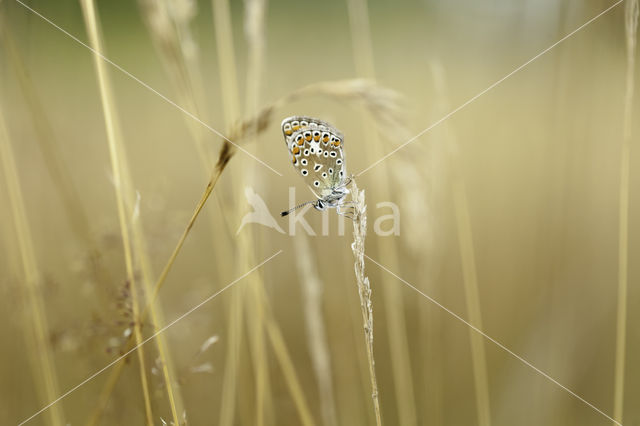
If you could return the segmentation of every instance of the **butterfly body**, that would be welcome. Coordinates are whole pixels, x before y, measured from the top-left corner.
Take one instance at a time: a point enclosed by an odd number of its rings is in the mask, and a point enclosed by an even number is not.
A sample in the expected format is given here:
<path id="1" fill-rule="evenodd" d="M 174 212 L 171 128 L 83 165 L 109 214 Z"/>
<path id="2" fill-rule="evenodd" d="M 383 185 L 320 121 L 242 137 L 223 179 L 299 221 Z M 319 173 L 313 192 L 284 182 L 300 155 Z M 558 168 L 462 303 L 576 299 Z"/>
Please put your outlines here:
<path id="1" fill-rule="evenodd" d="M 302 116 L 292 116 L 283 120 L 281 127 L 292 164 L 296 170 L 310 187 L 318 199 L 300 206 L 311 203 L 317 210 L 324 210 L 328 208 L 339 208 L 344 202 L 345 196 L 350 192 L 347 188 L 351 180 L 347 175 L 345 157 L 343 149 L 344 138 L 342 134 L 330 124 L 312 117 Z M 282 214 L 287 215 L 291 210 Z"/>

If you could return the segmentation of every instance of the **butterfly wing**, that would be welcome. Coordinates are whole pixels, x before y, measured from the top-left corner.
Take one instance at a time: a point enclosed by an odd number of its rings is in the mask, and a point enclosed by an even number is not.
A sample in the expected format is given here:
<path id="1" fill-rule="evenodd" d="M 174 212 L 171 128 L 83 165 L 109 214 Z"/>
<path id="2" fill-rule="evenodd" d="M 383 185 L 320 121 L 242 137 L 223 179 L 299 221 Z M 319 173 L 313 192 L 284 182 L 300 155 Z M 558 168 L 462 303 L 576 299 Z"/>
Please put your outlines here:
<path id="1" fill-rule="evenodd" d="M 296 170 L 319 198 L 323 198 L 332 193 L 333 189 L 341 185 L 346 177 L 346 165 L 343 148 L 344 139 L 342 134 L 332 126 L 327 123 L 311 117 L 299 116 L 293 116 L 282 121 L 282 130 L 292 163 Z"/>

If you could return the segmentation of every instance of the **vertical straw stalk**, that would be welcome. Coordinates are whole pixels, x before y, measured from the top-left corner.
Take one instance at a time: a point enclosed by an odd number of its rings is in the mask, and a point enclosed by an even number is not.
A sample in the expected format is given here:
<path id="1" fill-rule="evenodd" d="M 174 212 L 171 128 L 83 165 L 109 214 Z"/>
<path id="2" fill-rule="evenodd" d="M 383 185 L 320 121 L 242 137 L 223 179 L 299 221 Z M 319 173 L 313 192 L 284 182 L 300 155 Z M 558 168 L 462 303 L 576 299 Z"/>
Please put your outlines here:
<path id="1" fill-rule="evenodd" d="M 91 251 L 91 260 L 97 265 L 99 256 L 97 244 L 91 233 L 88 217 L 85 213 L 80 197 L 72 181 L 72 177 L 55 148 L 58 144 L 53 127 L 35 88 L 23 59 L 17 47 L 10 28 L 5 21 L 4 14 L 0 14 L 0 34 L 8 58 L 8 62 L 14 70 L 20 88 L 32 117 L 32 122 L 37 135 L 36 139 L 52 181 L 59 194 L 69 220 L 69 224 L 74 234 L 88 246 Z M 100 270 L 100 276 L 108 274 L 107 270 Z"/>
<path id="2" fill-rule="evenodd" d="M 367 226 L 367 215 L 364 190 L 359 192 L 355 180 L 352 183 L 352 188 L 351 192 L 355 210 L 353 222 L 354 229 L 353 236 L 354 240 L 351 247 L 355 258 L 355 273 L 360 301 L 365 341 L 371 386 L 371 394 L 373 403 L 376 422 L 376 426 L 381 426 L 382 422 L 379 403 L 373 346 L 373 317 L 372 292 L 369 279 L 366 275 L 364 258 L 365 256 L 365 242 Z"/>
<path id="3" fill-rule="evenodd" d="M 431 143 L 426 147 L 424 157 L 417 158 L 415 153 L 400 151 L 394 160 L 396 166 L 391 169 L 396 182 L 423 182 L 424 185 L 400 184 L 397 191 L 398 204 L 402 206 L 403 223 L 419 224 L 411 227 L 411 231 L 403 235 L 403 243 L 410 256 L 407 260 L 416 266 L 415 270 L 420 279 L 421 285 L 428 287 L 435 298 L 441 276 L 445 259 L 450 256 L 450 249 L 443 231 L 446 227 L 446 218 L 438 214 L 438 208 L 446 204 L 445 199 L 449 192 L 441 182 L 446 162 L 445 146 L 440 143 Z M 421 424 L 436 425 L 444 425 L 444 364 L 443 349 L 445 345 L 441 312 L 437 306 L 427 304 L 419 308 L 418 330 L 413 330 L 421 336 L 416 349 L 420 363 L 414 370 L 416 381 L 417 400 L 422 402 L 416 406 Z"/>
<path id="4" fill-rule="evenodd" d="M 139 317 L 138 291 L 135 277 L 128 217 L 125 195 L 125 186 L 128 182 L 123 182 L 122 163 L 122 139 L 110 80 L 107 72 L 105 62 L 97 55 L 93 55 L 96 70 L 107 136 L 114 184 L 116 195 L 116 201 L 125 261 L 126 279 L 131 291 L 134 320 L 133 326 L 136 344 L 140 345 L 143 339 Z M 93 0 L 81 0 L 82 9 L 90 44 L 97 52 L 103 52 L 102 40 Z M 153 416 L 145 363 L 144 351 L 142 347 L 137 350 L 147 426 L 153 425 Z"/>
<path id="5" fill-rule="evenodd" d="M 6 184 L 9 201 L 9 206 L 17 239 L 19 255 L 22 265 L 22 284 L 20 288 L 23 292 L 28 307 L 25 311 L 25 319 L 24 324 L 32 325 L 32 330 L 24 332 L 36 385 L 36 390 L 44 404 L 56 399 L 59 394 L 59 387 L 55 367 L 54 356 L 50 342 L 50 336 L 45 307 L 45 303 L 42 293 L 42 277 L 37 264 L 31 232 L 28 222 L 16 164 L 11 145 L 2 107 L 0 104 L 0 159 Z M 65 424 L 63 410 L 61 404 L 55 404 L 49 411 L 49 423 L 54 426 L 61 426 Z"/>
<path id="6" fill-rule="evenodd" d="M 308 345 L 320 396 L 320 409 L 324 426 L 337 426 L 338 422 L 336 414 L 332 380 L 331 375 L 331 363 L 322 309 L 323 283 L 319 276 L 316 265 L 307 236 L 303 233 L 294 240 L 296 247 L 296 263 L 298 271 L 299 280 L 302 284 L 304 300 L 304 309 L 308 340 Z"/>
<path id="7" fill-rule="evenodd" d="M 264 342 L 265 332 L 288 387 L 302 425 L 314 425 L 301 384 L 300 383 L 280 329 L 270 309 L 261 276 L 256 274 L 252 277 L 259 282 L 250 287 L 246 302 L 248 307 L 249 341 L 252 345 L 252 351 L 256 380 L 257 424 L 271 423 L 274 415 L 272 395 L 270 391 L 268 363 L 268 354 Z M 248 48 L 245 112 L 248 117 L 259 117 L 255 120 L 250 120 L 245 128 L 249 140 L 256 141 L 262 126 L 261 115 L 271 115 L 273 107 L 258 109 L 264 65 L 265 49 L 267 0 L 247 0 L 245 4 L 244 27 Z M 260 246 L 256 236 L 250 232 L 243 232 L 238 236 L 241 256 L 240 262 L 252 261 L 254 247 Z M 243 173 L 243 180 L 254 185 L 259 183 L 255 178 L 255 164 Z M 242 211 L 238 204 L 236 211 Z"/>
<path id="8" fill-rule="evenodd" d="M 465 182 L 462 174 L 458 143 L 453 130 L 445 122 L 446 142 L 451 166 L 452 192 L 459 247 L 462 264 L 465 297 L 469 320 L 477 329 L 482 329 L 482 323 L 477 273 L 470 216 Z M 478 422 L 479 426 L 489 426 L 491 421 L 488 375 L 486 360 L 484 337 L 469 328 L 471 351 L 475 388 Z M 443 112 L 449 110 L 446 92 L 446 83 L 443 69 L 438 64 L 432 63 L 432 69 L 437 96 L 437 100 Z"/>
<path id="9" fill-rule="evenodd" d="M 197 116 L 202 116 L 202 107 L 197 98 L 199 94 L 204 92 L 199 82 L 201 81 L 197 58 L 197 46 L 192 36 L 189 24 L 197 13 L 197 2 L 189 0 L 160 1 L 152 0 L 138 0 L 142 16 L 149 30 L 150 35 L 173 85 L 178 99 L 178 103 Z M 194 143 L 205 172 L 208 173 L 213 157 L 206 145 L 206 132 L 199 124 L 190 119 L 186 119 L 185 123 Z"/>
<path id="10" fill-rule="evenodd" d="M 240 116 L 239 95 L 236 73 L 236 61 L 234 51 L 231 16 L 228 0 L 212 0 L 212 7 L 215 36 L 218 58 L 218 66 L 223 108 L 226 127 L 229 131 Z M 228 317 L 228 336 L 223 378 L 223 387 L 219 417 L 219 426 L 230 426 L 234 424 L 236 398 L 243 324 L 243 299 L 244 287 L 233 289 Z"/>
<path id="11" fill-rule="evenodd" d="M 219 159 L 215 166 L 205 189 L 198 202 L 192 215 L 169 258 L 157 280 L 153 287 L 144 310 L 140 313 L 140 323 L 144 322 L 148 313 L 152 309 L 156 298 L 164 284 L 168 275 L 192 228 L 209 198 L 220 176 L 234 153 L 229 142 L 224 142 L 219 155 Z M 108 379 L 106 384 L 101 393 L 102 406 L 99 406 L 93 417 L 93 421 L 88 424 L 95 424 L 104 406 L 118 379 L 125 362 L 121 362 L 116 365 Z M 130 340 L 125 352 L 129 351 L 134 345 Z"/>
<path id="12" fill-rule="evenodd" d="M 108 136 L 109 148 L 112 164 L 121 231 L 125 254 L 125 262 L 128 282 L 131 286 L 131 291 L 133 306 L 135 340 L 139 344 L 143 337 L 141 328 L 148 310 L 150 312 L 153 332 L 156 332 L 159 326 L 164 323 L 164 316 L 160 307 L 152 302 L 141 314 L 135 271 L 136 266 L 133 262 L 134 254 L 142 274 L 142 281 L 145 295 L 151 294 L 152 271 L 148 257 L 145 241 L 140 220 L 133 218 L 133 187 L 120 130 L 109 78 L 103 61 L 95 55 L 96 65 Z M 164 335 L 158 337 L 156 341 L 161 368 L 169 401 L 172 418 L 175 424 L 179 424 L 178 415 L 182 407 L 182 400 L 173 387 L 175 374 Z M 101 34 L 94 5 L 85 1 L 83 8 L 92 46 L 99 52 L 102 48 Z M 144 352 L 137 351 L 141 367 L 141 377 L 145 399 L 145 408 L 148 423 L 153 423 L 144 357 Z M 115 380 L 109 380 L 109 392 L 102 393 L 98 406 L 90 422 L 93 423 L 97 421 L 115 384 Z M 121 371 L 123 363 L 120 363 L 115 371 Z M 130 224 L 127 218 L 132 218 Z"/>
<path id="13" fill-rule="evenodd" d="M 408 343 L 404 304 L 402 293 L 402 288 L 392 281 L 385 275 L 382 279 L 386 282 L 383 287 L 385 311 L 387 320 L 387 331 L 390 344 L 391 362 L 393 377 L 396 404 L 398 408 L 398 422 L 405 426 L 417 425 L 414 389 Z M 358 75 L 367 78 L 373 79 L 375 74 L 367 0 L 347 0 L 355 63 Z M 379 136 L 372 118 L 368 116 L 362 110 L 363 133 L 369 147 L 370 161 L 383 155 Z M 397 257 L 398 249 L 394 239 L 390 239 L 377 247 L 379 255 L 390 268 L 398 269 L 399 262 Z M 383 178 L 388 174 L 387 163 L 382 163 L 373 178 L 378 192 L 383 199 L 391 199 L 391 193 L 387 180 Z"/>
<path id="14" fill-rule="evenodd" d="M 15 46 L 15 42 L 8 27 L 3 24 L 2 29 L 3 40 L 29 108 L 33 117 L 34 127 L 38 135 L 37 140 L 48 170 L 56 187 L 59 191 L 73 230 L 78 237 L 84 241 L 90 250 L 90 259 L 96 270 L 96 277 L 103 285 L 99 287 L 106 290 L 111 282 L 110 272 L 100 265 L 98 246 L 90 231 L 89 222 L 83 211 L 82 203 L 72 182 L 72 178 L 53 147 L 57 145 L 54 131 L 41 102 L 35 90 L 23 60 Z M 142 271 L 143 282 L 147 293 L 150 286 L 150 280 L 151 272 L 139 221 L 135 221 L 132 225 L 134 245 L 138 253 Z M 165 354 L 167 350 L 164 346 L 164 337 L 160 336 L 158 343 L 163 372 L 171 368 L 172 363 L 167 360 Z M 152 319 L 154 327 L 164 322 L 162 318 L 160 307 L 152 310 Z M 123 176 L 129 175 L 123 166 Z M 122 182 L 128 182 L 130 178 L 124 177 Z M 131 194 L 127 194 L 127 199 L 132 199 Z M 127 161 L 120 161 L 125 166 Z M 99 400 L 104 401 L 105 397 Z"/>
<path id="15" fill-rule="evenodd" d="M 614 394 L 614 411 L 613 418 L 619 422 L 623 421 L 624 389 L 627 314 L 628 270 L 628 263 L 629 203 L 629 190 L 630 158 L 633 118 L 633 109 L 635 78 L 635 57 L 639 7 L 638 0 L 630 0 L 626 2 L 625 13 L 626 53 L 627 60 L 626 79 L 626 89 L 624 101 L 623 132 L 620 171 L 619 206 L 618 267 L 618 287 L 616 341 Z"/>
<path id="16" fill-rule="evenodd" d="M 265 342 L 265 307 L 266 299 L 263 293 L 263 283 L 260 275 L 256 274 L 251 277 L 255 283 L 249 288 L 245 302 L 247 306 L 246 312 L 247 318 L 248 334 L 253 364 L 255 394 L 256 426 L 262 426 L 273 421 L 273 416 L 270 380 L 268 366 L 268 353 Z M 245 0 L 244 5 L 244 33 L 247 44 L 247 64 L 245 86 L 245 114 L 250 117 L 257 114 L 261 86 L 264 51 L 266 0 Z M 237 268 L 242 269 L 253 262 L 254 254 L 254 249 L 256 245 L 255 235 L 249 230 L 238 235 L 239 248 L 237 262 Z M 236 170 L 241 175 L 232 181 L 246 185 L 256 185 L 256 172 L 254 162 L 244 170 Z M 257 123 L 251 122 L 247 130 L 247 136 L 249 141 L 257 142 Z M 236 197 L 235 212 L 241 212 L 242 197 Z M 241 185 L 236 185 L 233 191 L 236 195 L 242 193 Z"/>

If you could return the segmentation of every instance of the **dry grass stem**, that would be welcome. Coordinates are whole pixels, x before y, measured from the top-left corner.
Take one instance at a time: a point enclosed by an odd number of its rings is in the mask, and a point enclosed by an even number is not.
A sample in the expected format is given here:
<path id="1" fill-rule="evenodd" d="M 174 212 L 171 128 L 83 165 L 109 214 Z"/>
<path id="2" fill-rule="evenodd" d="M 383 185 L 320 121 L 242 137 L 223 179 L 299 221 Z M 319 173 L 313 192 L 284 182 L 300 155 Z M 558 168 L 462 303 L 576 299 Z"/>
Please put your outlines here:
<path id="1" fill-rule="evenodd" d="M 64 163 L 55 147 L 59 146 L 59 142 L 55 136 L 55 132 L 38 94 L 22 57 L 16 46 L 10 27 L 5 22 L 4 14 L 0 14 L 0 33 L 10 64 L 14 69 L 20 87 L 33 118 L 34 129 L 38 136 L 37 141 L 47 168 L 55 187 L 60 193 L 61 200 L 64 204 L 71 228 L 78 238 L 82 240 L 91 248 L 93 260 L 97 263 L 98 249 L 97 244 L 92 235 L 88 220 L 81 200 L 68 169 Z M 100 271 L 106 273 L 109 271 Z"/>
<path id="2" fill-rule="evenodd" d="M 215 35 L 218 56 L 220 83 L 225 121 L 228 127 L 237 121 L 240 116 L 239 96 L 238 92 L 236 64 L 233 39 L 231 16 L 228 0 L 212 0 L 212 7 Z"/>
<path id="3" fill-rule="evenodd" d="M 470 323 L 482 330 L 482 317 L 481 313 L 476 263 L 466 187 L 462 173 L 457 140 L 451 127 L 445 123 L 447 148 L 451 166 L 452 192 L 460 253 L 462 263 L 465 299 Z M 479 426 L 490 426 L 491 420 L 488 375 L 485 351 L 485 343 L 483 337 L 469 328 L 469 334 L 476 395 L 476 406 Z M 433 63 L 432 68 L 435 86 L 437 90 L 437 101 L 443 112 L 449 109 L 446 93 L 447 89 L 444 73 L 439 64 Z"/>
<path id="4" fill-rule="evenodd" d="M 116 200 L 125 260 L 126 278 L 131 291 L 134 319 L 133 325 L 136 344 L 140 345 L 143 339 L 139 317 L 139 310 L 138 293 L 135 276 L 128 217 L 132 216 L 127 212 L 124 186 L 127 182 L 123 182 L 122 169 L 122 144 L 116 109 L 113 97 L 113 93 L 105 62 L 99 56 L 93 55 L 98 81 L 106 129 L 114 183 L 116 194 Z M 96 10 L 93 0 L 81 0 L 84 19 L 92 48 L 99 52 L 103 51 L 102 42 Z M 144 350 L 140 347 L 137 351 L 146 417 L 146 422 L 149 426 L 153 425 L 153 417 L 148 380 L 146 374 L 146 368 Z"/>
<path id="5" fill-rule="evenodd" d="M 354 227 L 352 248 L 355 258 L 355 273 L 360 302 L 368 361 L 372 395 L 376 424 L 380 426 L 382 423 L 379 402 L 377 381 L 375 371 L 375 364 L 373 346 L 373 317 L 372 292 L 369 280 L 366 275 L 364 258 L 365 254 L 365 241 L 367 230 L 367 215 L 364 190 L 359 192 L 355 180 L 352 183 L 351 195 L 355 205 L 356 213 L 353 222 Z"/>
<path id="6" fill-rule="evenodd" d="M 305 398 L 303 389 L 297 377 L 293 361 L 287 349 L 282 333 L 277 324 L 272 318 L 272 314 L 270 311 L 266 324 L 266 329 L 275 354 L 282 370 L 290 393 L 294 400 L 301 424 L 307 426 L 313 426 L 315 423 L 312 417 Z M 266 297 L 264 300 L 266 305 Z"/>
<path id="7" fill-rule="evenodd" d="M 35 255 L 32 238 L 14 156 L 2 106 L 0 106 L 0 159 L 7 188 L 10 209 L 17 240 L 22 270 L 22 284 L 20 288 L 24 295 L 28 307 L 25 311 L 25 323 L 30 323 L 33 328 L 25 334 L 29 358 L 32 365 L 37 393 L 44 404 L 58 397 L 59 389 L 54 357 L 49 338 L 50 334 L 45 307 L 45 301 L 42 294 L 43 284 Z M 54 426 L 61 426 L 66 424 L 62 406 L 58 404 L 50 408 L 48 415 L 50 424 Z"/>
<path id="8" fill-rule="evenodd" d="M 295 239 L 296 249 L 296 262 L 299 280 L 302 284 L 305 305 L 304 309 L 310 353 L 319 390 L 321 413 L 324 426 L 336 426 L 338 422 L 335 407 L 335 400 L 331 375 L 331 361 L 322 309 L 323 283 L 319 276 L 309 242 L 306 236 L 302 234 Z"/>
<path id="9" fill-rule="evenodd" d="M 416 158 L 415 153 L 399 151 L 396 158 L 391 159 L 395 164 L 391 171 L 398 188 L 397 194 L 398 204 L 402 206 L 403 222 L 420 225 L 411 227 L 411 232 L 403 233 L 402 242 L 407 248 L 413 262 L 417 265 L 415 269 L 421 278 L 421 283 L 433 285 L 441 280 L 442 267 L 449 255 L 451 249 L 443 235 L 446 231 L 445 218 L 436 215 L 437 207 L 447 204 L 449 192 L 442 180 L 446 173 L 443 169 L 447 163 L 446 145 L 439 143 L 433 143 L 428 145 L 425 157 Z M 414 376 L 421 386 L 416 386 L 417 391 L 422 391 L 422 396 L 416 399 L 426 401 L 416 407 L 419 411 L 418 415 L 423 423 L 437 425 L 444 424 L 444 391 L 445 387 L 444 360 L 442 349 L 445 345 L 443 334 L 443 322 L 438 308 L 430 304 L 420 308 L 419 321 L 421 338 L 418 343 L 421 362 L 416 368 L 423 373 Z M 407 182 L 422 182 L 421 186 L 405 184 Z"/>
<path id="10" fill-rule="evenodd" d="M 400 97 L 397 93 L 379 86 L 371 81 L 358 79 L 316 83 L 304 87 L 285 96 L 260 110 L 251 118 L 238 122 L 232 126 L 228 138 L 236 143 L 255 137 L 266 130 L 273 121 L 275 111 L 290 102 L 309 96 L 325 96 L 338 100 L 351 102 L 365 107 L 374 115 L 397 116 L 397 101 Z M 211 194 L 222 173 L 235 153 L 235 146 L 224 139 L 216 163 L 210 178 L 193 214 L 151 291 L 148 295 L 147 305 L 140 315 L 140 321 L 144 323 L 150 307 L 155 300 L 166 279 L 196 220 Z M 119 363 L 112 371 L 105 387 L 102 392 L 101 400 L 106 403 L 122 369 Z M 225 394 L 226 401 L 223 405 L 227 419 L 232 418 L 229 399 L 231 395 Z M 287 357 L 280 353 L 279 358 L 282 362 L 286 362 Z M 202 149 L 198 149 L 202 158 L 204 154 Z M 162 27 L 164 31 L 169 31 L 170 27 Z M 239 330 L 237 326 L 231 326 L 233 330 Z M 133 343 L 129 342 L 128 348 L 133 347 Z M 299 411 L 304 411 L 304 407 L 298 407 Z M 188 98 L 188 92 L 182 95 Z M 303 400 L 296 397 L 296 401 Z M 261 286 L 252 286 L 257 288 Z"/>
<path id="11" fill-rule="evenodd" d="M 218 60 L 218 66 L 224 116 L 227 130 L 240 118 L 239 95 L 237 81 L 231 15 L 228 0 L 212 0 L 212 9 Z M 230 426 L 234 424 L 238 379 L 238 369 L 240 362 L 240 355 L 243 327 L 243 311 L 244 287 L 235 289 L 231 297 L 231 305 L 228 312 L 228 337 L 227 341 L 223 380 L 223 389 L 220 406 L 219 421 L 219 426 Z"/>
<path id="12" fill-rule="evenodd" d="M 465 10 L 482 15 L 481 23 L 440 1 L 435 9 L 413 1 L 398 7 L 369 0 L 347 0 L 319 5 L 263 0 L 137 0 L 130 2 L 75 1 L 65 5 L 42 1 L 0 1 L 0 49 L 4 72 L 0 93 L 0 302 L 2 347 L 0 424 L 185 426 L 199 424 L 277 426 L 496 424 L 516 416 L 534 424 L 589 424 L 601 415 L 608 424 L 630 424 L 638 414 L 634 358 L 639 349 L 633 258 L 634 236 L 634 142 L 639 140 L 637 65 L 640 0 L 597 2 L 520 2 L 516 5 L 463 0 Z M 345 160 L 355 179 L 340 210 L 317 211 L 310 204 L 283 219 L 278 213 L 328 191 Z M 311 116 L 335 124 L 346 140 L 336 144 L 299 123 L 301 147 L 285 143 L 279 124 L 287 116 Z M 260 258 L 282 247 L 287 255 L 252 274 Z M 515 358 L 506 366 L 484 340 L 491 340 Z M 318 30 L 306 30 L 293 22 L 318 21 Z M 302 59 L 302 52 L 323 52 L 324 58 Z M 488 326 L 499 339 L 472 332 Z M 592 350 L 613 337 L 616 347 Z M 206 304 L 212 297 L 228 288 L 227 296 Z M 242 275 L 243 285 L 225 283 Z M 375 257 L 382 269 L 370 269 Z"/>
<path id="13" fill-rule="evenodd" d="M 386 328 L 389 341 L 396 404 L 398 408 L 398 422 L 405 426 L 413 426 L 417 424 L 416 406 L 409 345 L 405 315 L 405 303 L 403 299 L 402 289 L 387 276 L 383 276 L 383 298 L 386 316 Z M 393 143 L 406 137 L 407 131 L 397 130 L 403 128 L 399 118 L 400 109 L 396 107 L 399 99 L 391 90 L 379 95 L 367 97 L 362 109 L 362 126 L 364 139 L 368 141 L 367 162 L 372 163 L 384 155 L 379 132 Z M 347 0 L 353 56 L 357 74 L 368 79 L 375 79 L 375 71 L 367 0 Z M 390 268 L 397 268 L 399 264 L 396 240 L 392 238 L 377 246 L 378 255 Z M 379 167 L 383 168 L 380 173 L 374 175 L 374 184 L 381 199 L 389 200 L 393 198 L 388 180 L 384 177 L 389 175 L 390 163 L 382 163 Z"/>
<path id="14" fill-rule="evenodd" d="M 273 422 L 272 399 L 270 372 L 268 366 L 269 353 L 266 345 L 265 332 L 265 322 L 272 322 L 265 310 L 266 296 L 263 291 L 264 286 L 260 275 L 254 275 L 255 284 L 250 287 L 246 293 L 248 337 L 254 370 L 255 412 L 255 423 L 259 426 Z M 247 61 L 245 87 L 245 115 L 249 117 L 255 116 L 258 110 L 263 72 L 265 25 L 266 2 L 262 0 L 246 0 L 244 4 L 244 32 L 247 48 Z M 242 268 L 254 261 L 254 249 L 257 245 L 256 239 L 253 232 L 245 232 L 238 236 L 239 249 L 237 261 L 237 267 Z M 232 189 L 235 194 L 242 194 L 242 184 L 256 185 L 254 164 L 244 170 L 232 181 L 237 184 Z M 257 120 L 249 120 L 243 128 L 248 142 L 256 142 L 259 133 Z M 244 201 L 241 196 L 235 199 L 235 211 L 240 212 Z"/>
<path id="15" fill-rule="evenodd" d="M 197 13 L 197 2 L 190 0 L 157 1 L 151 0 L 138 0 L 141 14 L 149 30 L 150 35 L 178 96 L 178 103 L 197 116 L 203 116 L 203 101 L 198 98 L 203 92 L 198 63 L 197 48 L 190 26 Z M 190 119 L 185 115 L 185 122 L 194 142 L 199 156 L 208 172 L 212 157 L 205 143 L 205 131 L 199 124 Z"/>
<path id="16" fill-rule="evenodd" d="M 626 50 L 627 54 L 626 89 L 624 102 L 623 133 L 620 172 L 619 207 L 618 268 L 618 288 L 615 369 L 614 398 L 614 412 L 613 417 L 619 422 L 623 422 L 624 388 L 627 316 L 628 268 L 629 236 L 629 192 L 630 158 L 633 118 L 633 109 L 635 78 L 635 57 L 636 53 L 639 6 L 638 0 L 630 0 L 626 2 L 625 15 Z"/>

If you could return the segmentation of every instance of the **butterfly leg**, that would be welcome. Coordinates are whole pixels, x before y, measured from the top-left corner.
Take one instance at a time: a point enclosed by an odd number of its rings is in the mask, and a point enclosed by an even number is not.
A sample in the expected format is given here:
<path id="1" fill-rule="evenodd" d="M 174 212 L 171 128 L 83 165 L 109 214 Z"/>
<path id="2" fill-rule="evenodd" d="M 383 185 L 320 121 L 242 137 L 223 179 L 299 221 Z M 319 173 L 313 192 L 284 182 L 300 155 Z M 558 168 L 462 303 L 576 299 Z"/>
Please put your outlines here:
<path id="1" fill-rule="evenodd" d="M 336 210 L 338 214 L 349 218 L 354 221 L 357 215 L 357 212 L 355 207 L 351 205 L 349 206 L 345 206 L 345 204 L 351 203 L 353 202 L 348 202 L 338 206 Z"/>
<path id="2" fill-rule="evenodd" d="M 340 212 L 343 210 L 347 211 L 351 213 L 355 216 L 357 212 L 357 207 L 356 209 L 357 203 L 354 201 L 345 201 L 338 206 L 337 210 Z"/>
<path id="3" fill-rule="evenodd" d="M 354 214 L 350 212 L 338 212 L 338 214 L 342 216 L 350 219 L 353 221 L 355 221 L 356 217 L 355 214 Z"/>
<path id="4" fill-rule="evenodd" d="M 349 211 L 355 214 L 356 210 L 355 203 L 351 201 L 347 201 L 337 206 L 337 210 L 339 214 L 340 213 L 344 211 L 342 210 Z"/>
<path id="5" fill-rule="evenodd" d="M 342 201 L 336 208 L 339 213 L 344 210 L 346 210 L 350 211 L 353 213 L 357 212 L 356 211 L 356 207 L 357 203 L 354 201 Z"/>

